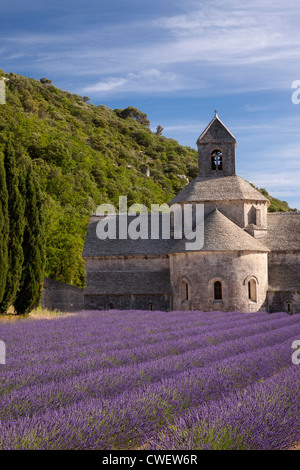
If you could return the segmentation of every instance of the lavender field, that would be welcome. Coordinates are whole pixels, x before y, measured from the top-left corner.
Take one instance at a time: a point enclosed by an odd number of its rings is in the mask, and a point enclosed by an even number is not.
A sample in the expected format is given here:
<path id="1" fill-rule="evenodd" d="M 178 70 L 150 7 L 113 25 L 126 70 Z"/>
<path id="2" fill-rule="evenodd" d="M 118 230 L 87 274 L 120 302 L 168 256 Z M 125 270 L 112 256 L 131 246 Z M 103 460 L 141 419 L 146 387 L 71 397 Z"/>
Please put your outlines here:
<path id="1" fill-rule="evenodd" d="M 300 365 L 293 365 L 291 360 L 293 339 L 300 339 L 300 315 L 255 313 L 251 314 L 233 313 L 112 311 L 106 312 L 81 312 L 73 316 L 43 320 L 26 320 L 13 323 L 0 323 L 0 339 L 6 342 L 7 354 L 6 365 L 0 365 L 0 449 L 256 449 L 287 449 L 300 442 Z"/>

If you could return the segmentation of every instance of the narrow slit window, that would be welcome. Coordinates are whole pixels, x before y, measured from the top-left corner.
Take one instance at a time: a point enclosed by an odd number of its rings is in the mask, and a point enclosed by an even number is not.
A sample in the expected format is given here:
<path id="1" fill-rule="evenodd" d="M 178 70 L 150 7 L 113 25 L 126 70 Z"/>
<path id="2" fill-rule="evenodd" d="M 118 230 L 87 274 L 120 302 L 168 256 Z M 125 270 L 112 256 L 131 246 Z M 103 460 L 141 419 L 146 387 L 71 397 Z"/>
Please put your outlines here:
<path id="1" fill-rule="evenodd" d="M 293 312 L 293 306 L 292 302 L 288 301 L 290 302 L 287 302 L 287 313 L 292 314 Z"/>
<path id="2" fill-rule="evenodd" d="M 251 302 L 257 302 L 256 283 L 254 279 L 250 279 L 250 281 L 248 283 L 248 294 L 249 300 L 253 301 Z"/>
<path id="3" fill-rule="evenodd" d="M 183 280 L 182 283 L 182 300 L 184 301 L 188 301 L 189 299 L 189 285 L 187 281 L 185 280 Z"/>

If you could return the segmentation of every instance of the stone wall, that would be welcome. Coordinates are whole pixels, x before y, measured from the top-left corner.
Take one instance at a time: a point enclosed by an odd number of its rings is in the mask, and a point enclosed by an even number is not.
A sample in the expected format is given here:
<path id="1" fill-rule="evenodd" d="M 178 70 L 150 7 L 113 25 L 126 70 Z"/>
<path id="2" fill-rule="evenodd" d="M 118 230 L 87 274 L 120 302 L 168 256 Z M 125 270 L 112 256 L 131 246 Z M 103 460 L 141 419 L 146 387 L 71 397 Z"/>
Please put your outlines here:
<path id="1" fill-rule="evenodd" d="M 191 252 L 179 253 L 168 256 L 149 256 L 92 258 L 86 259 L 86 276 L 85 309 L 115 309 L 168 310 L 240 311 L 249 312 L 267 310 L 266 298 L 268 287 L 268 266 L 267 253 L 241 252 Z M 222 300 L 214 300 L 214 283 L 218 279 L 222 284 L 223 296 Z M 256 301 L 249 300 L 249 288 L 248 284 L 252 278 L 256 284 Z M 184 282 L 188 282 L 188 300 L 186 296 Z"/>
<path id="2" fill-rule="evenodd" d="M 230 176 L 236 174 L 235 161 L 235 144 L 231 143 L 224 143 L 220 144 L 212 143 L 206 143 L 202 144 L 198 144 L 198 154 L 199 176 Z M 220 150 L 223 155 L 222 163 L 223 169 L 219 171 L 212 170 L 211 163 L 211 153 L 215 150 Z"/>
<path id="3" fill-rule="evenodd" d="M 269 313 L 282 312 L 286 312 L 291 314 L 300 313 L 300 290 L 296 291 L 269 291 L 267 296 L 268 300 L 268 309 Z"/>
<path id="4" fill-rule="evenodd" d="M 54 280 L 53 279 L 45 278 L 43 288 L 41 302 L 41 307 L 51 310 L 59 310 L 65 312 L 72 312 L 82 310 L 84 307 L 84 293 L 83 289 Z"/>
<path id="5" fill-rule="evenodd" d="M 269 291 L 295 291 L 300 290 L 300 251 L 279 251 L 277 252 L 271 252 L 268 257 L 269 283 Z"/>
<path id="6" fill-rule="evenodd" d="M 300 313 L 300 251 L 290 251 L 285 251 L 271 252 L 268 257 L 269 273 L 268 309 L 270 313 L 283 311 L 288 312 L 288 304 L 290 304 L 291 313 Z"/>
<path id="7" fill-rule="evenodd" d="M 94 272 L 126 271 L 141 272 L 155 272 L 160 271 L 163 269 L 169 269 L 169 261 L 167 255 L 154 255 L 150 256 L 142 255 L 137 255 L 133 256 L 121 256 L 89 257 L 85 259 L 85 273 Z"/>
<path id="8" fill-rule="evenodd" d="M 223 200 L 225 201 L 213 201 L 205 202 L 204 212 L 205 218 L 216 208 L 232 221 L 242 228 L 244 228 L 248 225 L 252 223 L 260 227 L 267 227 L 267 204 L 262 201 L 244 201 L 246 200 L 229 201 Z"/>
<path id="9" fill-rule="evenodd" d="M 171 294 L 148 294 L 144 295 L 140 294 L 116 295 L 112 294 L 104 295 L 95 295 L 85 294 L 85 310 L 108 310 L 112 309 L 125 310 L 156 310 L 167 311 L 171 310 Z"/>
<path id="10" fill-rule="evenodd" d="M 170 260 L 170 270 L 172 282 L 173 300 L 173 306 L 174 310 L 190 309 L 194 310 L 213 311 L 217 310 L 250 312 L 263 310 L 267 309 L 266 298 L 268 286 L 267 253 L 227 252 L 187 252 L 174 254 Z M 249 301 L 248 283 L 250 279 L 255 279 L 257 296 L 256 302 Z M 217 280 L 222 282 L 223 300 L 214 300 L 214 284 Z M 185 280 L 189 285 L 189 298 L 187 302 L 181 286 Z"/>
<path id="11" fill-rule="evenodd" d="M 85 283 L 86 287 L 84 295 L 86 309 L 127 309 L 150 310 L 170 310 L 171 306 L 171 290 L 169 266 L 169 261 L 167 256 L 120 256 L 118 257 L 94 257 L 85 259 Z"/>

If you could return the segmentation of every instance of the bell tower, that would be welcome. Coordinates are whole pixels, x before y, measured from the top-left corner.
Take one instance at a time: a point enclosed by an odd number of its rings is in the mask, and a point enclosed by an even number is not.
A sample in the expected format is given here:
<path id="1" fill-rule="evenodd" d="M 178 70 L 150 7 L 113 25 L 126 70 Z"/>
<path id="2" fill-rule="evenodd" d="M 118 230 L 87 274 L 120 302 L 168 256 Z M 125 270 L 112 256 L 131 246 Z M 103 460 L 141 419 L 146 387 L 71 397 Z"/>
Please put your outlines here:
<path id="1" fill-rule="evenodd" d="M 236 175 L 235 151 L 236 145 L 236 139 L 226 127 L 219 118 L 215 110 L 215 116 L 197 140 L 198 154 L 199 176 L 206 177 L 213 177 L 232 176 Z"/>

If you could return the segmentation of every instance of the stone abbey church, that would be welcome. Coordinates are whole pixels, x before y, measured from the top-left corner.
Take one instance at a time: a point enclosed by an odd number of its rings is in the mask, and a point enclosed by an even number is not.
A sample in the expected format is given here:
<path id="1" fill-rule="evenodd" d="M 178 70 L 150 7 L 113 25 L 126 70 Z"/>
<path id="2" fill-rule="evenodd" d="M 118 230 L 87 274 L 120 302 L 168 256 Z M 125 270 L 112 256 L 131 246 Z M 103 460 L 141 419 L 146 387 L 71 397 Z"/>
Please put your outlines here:
<path id="1" fill-rule="evenodd" d="M 112 239 L 100 240 L 96 235 L 96 227 L 100 216 L 91 216 L 83 252 L 86 277 L 84 297 L 86 309 L 192 310 L 211 311 L 216 310 L 250 312 L 260 311 L 300 313 L 300 213 L 268 213 L 269 200 L 244 180 L 236 175 L 236 165 L 235 156 L 236 140 L 216 114 L 210 123 L 197 140 L 199 168 L 199 176 L 184 187 L 169 204 L 204 204 L 204 246 L 198 251 L 188 251 L 183 240 L 173 239 Z"/>

